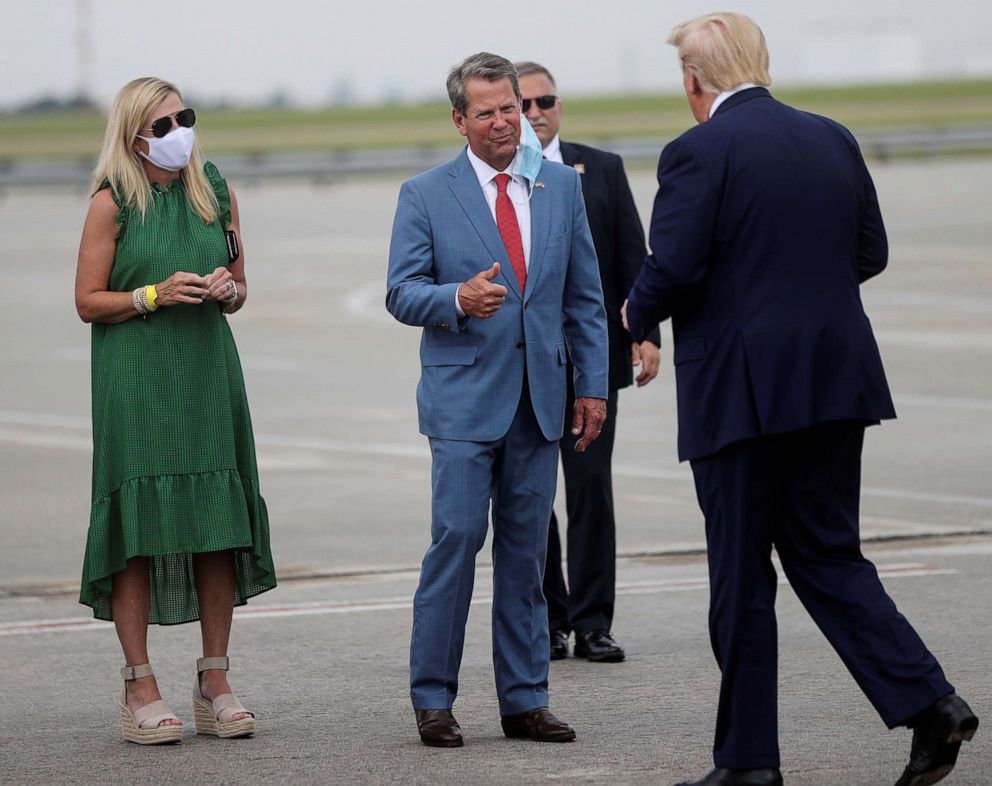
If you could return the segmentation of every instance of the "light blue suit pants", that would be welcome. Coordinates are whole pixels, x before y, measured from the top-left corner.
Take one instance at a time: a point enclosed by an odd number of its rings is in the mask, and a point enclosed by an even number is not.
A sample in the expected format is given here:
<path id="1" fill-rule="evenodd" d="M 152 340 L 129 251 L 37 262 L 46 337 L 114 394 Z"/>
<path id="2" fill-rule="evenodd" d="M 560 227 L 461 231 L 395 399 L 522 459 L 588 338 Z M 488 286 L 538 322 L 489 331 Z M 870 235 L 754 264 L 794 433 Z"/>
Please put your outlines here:
<path id="1" fill-rule="evenodd" d="M 549 635 L 546 604 L 542 589 L 549 521 L 557 481 L 558 441 L 546 441 L 536 420 L 525 380 L 517 411 L 506 436 L 493 442 L 472 442 L 430 438 L 432 464 L 432 541 L 423 561 L 419 587 L 415 596 L 411 654 L 411 698 L 415 709 L 450 709 L 456 697 L 466 622 L 473 592 L 476 556 L 487 536 L 490 499 L 492 503 L 494 592 L 492 608 L 492 631 L 495 678 L 501 716 L 548 706 Z"/>

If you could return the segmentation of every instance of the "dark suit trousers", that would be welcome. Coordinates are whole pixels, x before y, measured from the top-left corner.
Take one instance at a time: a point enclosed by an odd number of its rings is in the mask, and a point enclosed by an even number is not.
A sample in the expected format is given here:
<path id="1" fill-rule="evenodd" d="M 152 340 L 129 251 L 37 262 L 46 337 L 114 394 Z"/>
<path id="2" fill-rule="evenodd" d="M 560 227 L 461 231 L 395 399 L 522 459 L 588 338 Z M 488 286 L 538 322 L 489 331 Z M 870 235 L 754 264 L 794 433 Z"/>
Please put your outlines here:
<path id="1" fill-rule="evenodd" d="M 607 418 L 599 437 L 581 454 L 574 450 L 575 437 L 571 435 L 574 395 L 570 378 L 566 408 L 565 435 L 560 444 L 566 495 L 568 584 L 566 588 L 562 567 L 562 554 L 558 523 L 553 511 L 550 522 L 547 556 L 543 588 L 548 605 L 549 629 L 567 632 L 586 633 L 598 629 L 611 630 L 615 597 L 616 537 L 611 462 L 615 438 L 618 392 L 611 388 L 607 402 Z"/>
<path id="2" fill-rule="evenodd" d="M 712 647 L 722 675 L 713 757 L 717 767 L 749 769 L 780 766 L 777 733 L 777 644 L 774 605 L 778 578 L 770 557 L 773 544 L 793 590 L 889 728 L 901 724 L 953 690 L 933 656 L 885 592 L 874 565 L 861 554 L 859 527 L 860 467 L 865 424 L 859 421 L 836 421 L 782 435 L 761 437 L 732 444 L 712 455 L 692 462 L 698 499 L 706 521 L 711 596 L 709 622 Z"/>

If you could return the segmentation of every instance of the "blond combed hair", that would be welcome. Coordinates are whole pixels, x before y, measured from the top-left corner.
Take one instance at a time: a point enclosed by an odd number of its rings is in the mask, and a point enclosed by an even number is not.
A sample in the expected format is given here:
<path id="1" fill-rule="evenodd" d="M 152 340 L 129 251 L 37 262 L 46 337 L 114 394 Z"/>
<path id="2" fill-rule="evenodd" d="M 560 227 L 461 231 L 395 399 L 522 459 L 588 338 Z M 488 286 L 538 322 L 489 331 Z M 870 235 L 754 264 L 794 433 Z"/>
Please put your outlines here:
<path id="1" fill-rule="evenodd" d="M 705 92 L 717 94 L 745 83 L 767 86 L 771 84 L 768 51 L 763 33 L 755 22 L 743 14 L 730 12 L 706 14 L 683 23 L 673 29 L 667 42 L 677 48 L 683 69 L 692 68 Z"/>
<path id="2" fill-rule="evenodd" d="M 153 77 L 133 79 L 118 92 L 111 108 L 99 161 L 94 172 L 92 194 L 96 193 L 106 179 L 122 203 L 137 210 L 143 219 L 151 196 L 151 186 L 140 158 L 132 147 L 139 130 L 146 127 L 157 118 L 151 117 L 157 107 L 172 93 L 183 100 L 179 89 L 169 82 Z M 206 224 L 212 223 L 218 216 L 219 208 L 216 196 L 203 171 L 203 164 L 198 145 L 195 141 L 189 165 L 179 174 L 185 185 L 190 205 Z"/>

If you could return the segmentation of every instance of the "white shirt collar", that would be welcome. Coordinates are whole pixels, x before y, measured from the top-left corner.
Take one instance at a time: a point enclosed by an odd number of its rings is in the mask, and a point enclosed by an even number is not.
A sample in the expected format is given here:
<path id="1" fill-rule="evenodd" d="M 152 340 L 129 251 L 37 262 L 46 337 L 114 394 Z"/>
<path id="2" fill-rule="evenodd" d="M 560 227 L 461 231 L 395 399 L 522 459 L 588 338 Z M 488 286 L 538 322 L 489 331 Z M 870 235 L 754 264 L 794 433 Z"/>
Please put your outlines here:
<path id="1" fill-rule="evenodd" d="M 712 118 L 720 105 L 729 98 L 735 94 L 744 90 L 759 86 L 753 83 L 744 83 L 721 93 L 716 98 L 710 108 L 709 114 L 709 118 Z"/>
<path id="2" fill-rule="evenodd" d="M 563 163 L 563 157 L 561 151 L 560 135 L 556 134 L 553 138 L 543 150 L 543 155 L 546 159 L 560 163 Z"/>
<path id="3" fill-rule="evenodd" d="M 516 160 L 516 156 L 519 155 L 519 151 L 508 166 L 506 170 L 500 171 L 494 168 L 475 154 L 472 150 L 470 146 L 467 146 L 467 156 L 478 179 L 480 186 L 484 187 L 494 179 L 499 174 L 509 174 L 514 182 L 522 184 L 526 184 L 525 179 L 518 175 L 514 175 L 509 171 L 513 169 L 513 164 Z"/>

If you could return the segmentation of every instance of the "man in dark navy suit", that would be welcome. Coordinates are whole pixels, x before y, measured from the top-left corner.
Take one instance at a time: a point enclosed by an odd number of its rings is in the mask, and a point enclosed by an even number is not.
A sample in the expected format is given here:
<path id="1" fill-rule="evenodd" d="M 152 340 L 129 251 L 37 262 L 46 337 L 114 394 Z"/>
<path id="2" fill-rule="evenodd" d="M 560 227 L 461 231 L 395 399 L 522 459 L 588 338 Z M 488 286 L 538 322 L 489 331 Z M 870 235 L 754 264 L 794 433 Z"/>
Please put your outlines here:
<path id="1" fill-rule="evenodd" d="M 853 136 L 836 122 L 784 106 L 769 95 L 768 57 L 762 32 L 749 18 L 738 14 L 710 14 L 676 27 L 668 42 L 678 47 L 689 105 L 699 125 L 666 146 L 661 156 L 649 240 L 652 250 L 625 305 L 626 322 L 636 341 L 660 320 L 672 317 L 678 402 L 680 459 L 691 461 L 699 503 L 705 516 L 711 590 L 709 635 L 722 675 L 714 748 L 715 769 L 697 784 L 781 784 L 776 714 L 776 573 L 770 557 L 773 545 L 794 591 L 889 728 L 906 725 L 914 729 L 910 761 L 896 786 L 933 784 L 952 770 L 962 741 L 971 739 L 979 721 L 945 678 L 938 663 L 884 591 L 873 565 L 861 555 L 859 532 L 860 466 L 864 427 L 895 416 L 878 349 L 860 299 L 859 284 L 882 271 L 887 263 L 886 236 L 873 184 Z"/>
<path id="2" fill-rule="evenodd" d="M 534 62 L 520 62 L 516 64 L 525 115 L 541 141 L 545 158 L 573 167 L 581 178 L 585 206 L 598 260 L 609 329 L 609 380 L 608 417 L 598 440 L 583 453 L 576 452 L 568 439 L 560 444 L 566 494 L 568 583 L 563 576 L 558 520 L 552 511 L 543 589 L 548 603 L 551 660 L 567 658 L 569 633 L 575 631 L 574 655 L 596 662 L 623 661 L 626 653 L 612 636 L 615 591 L 616 534 L 611 465 L 616 429 L 618 391 L 633 384 L 633 367 L 638 366 L 637 386 L 646 385 L 658 374 L 660 334 L 656 326 L 642 342 L 633 342 L 621 323 L 620 309 L 645 259 L 645 236 L 620 156 L 583 145 L 559 140 L 562 105 L 554 79 L 546 67 Z M 574 395 L 569 388 L 569 403 Z"/>

